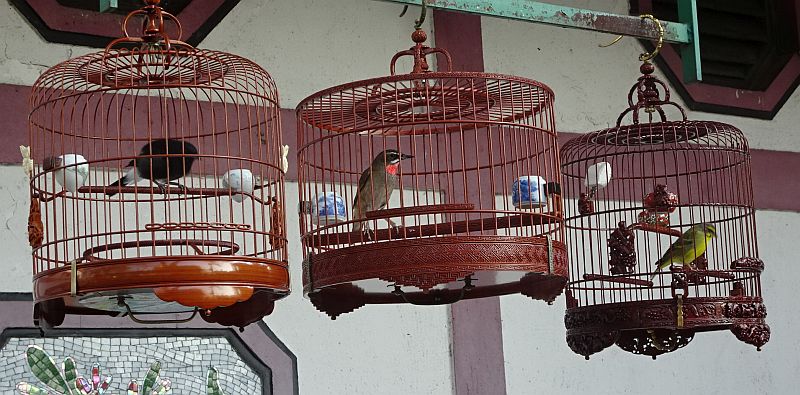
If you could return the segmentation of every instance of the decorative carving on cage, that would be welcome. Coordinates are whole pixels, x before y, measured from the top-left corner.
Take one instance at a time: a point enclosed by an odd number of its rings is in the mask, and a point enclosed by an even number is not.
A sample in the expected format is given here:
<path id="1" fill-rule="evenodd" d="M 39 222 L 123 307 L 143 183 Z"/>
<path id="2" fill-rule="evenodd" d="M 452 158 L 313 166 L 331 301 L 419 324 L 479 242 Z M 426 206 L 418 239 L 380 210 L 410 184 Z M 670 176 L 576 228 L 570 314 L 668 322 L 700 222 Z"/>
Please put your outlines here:
<path id="1" fill-rule="evenodd" d="M 687 120 L 683 109 L 671 101 L 669 89 L 653 75 L 654 67 L 646 61 L 641 68 L 642 75 L 628 94 L 629 107 L 620 116 L 615 127 L 587 134 L 567 142 L 562 150 L 562 168 L 566 191 L 572 199 L 566 203 L 566 230 L 570 259 L 570 281 L 567 287 L 567 343 L 573 351 L 586 357 L 614 344 L 629 352 L 655 357 L 687 345 L 697 332 L 729 329 L 741 340 L 760 348 L 769 338 L 759 278 L 764 264 L 758 257 L 748 144 L 741 131 L 730 125 L 717 122 Z M 668 120 L 668 114 L 677 113 L 679 120 Z M 633 123 L 622 123 L 630 114 Z"/>
<path id="2" fill-rule="evenodd" d="M 147 314 L 183 313 L 226 325 L 244 326 L 272 312 L 274 301 L 289 293 L 284 212 L 284 176 L 277 90 L 269 74 L 255 63 L 228 53 L 196 49 L 180 41 L 181 27 L 176 18 L 158 8 L 159 0 L 147 0 L 146 6 L 125 18 L 124 37 L 113 41 L 104 51 L 70 59 L 46 71 L 33 86 L 30 117 L 31 201 L 29 233 L 33 250 L 35 318 L 42 325 L 59 325 L 67 314 L 129 315 L 133 320 L 164 321 Z M 144 19 L 142 37 L 129 36 L 127 27 L 139 18 Z"/>
<path id="3" fill-rule="evenodd" d="M 418 28 L 412 35 L 415 46 L 394 56 L 391 62 L 391 76 L 343 84 L 311 95 L 298 105 L 298 153 L 301 233 L 304 250 L 304 289 L 316 307 L 333 318 L 367 304 L 401 303 L 444 304 L 466 299 L 516 293 L 551 302 L 562 292 L 567 279 L 557 141 L 553 113 L 553 93 L 546 85 L 523 78 L 483 73 L 451 71 L 451 56 L 443 49 L 425 47 L 426 33 Z M 413 70 L 407 74 L 395 74 L 396 60 L 408 56 L 413 60 Z M 429 71 L 427 55 L 438 54 L 440 71 Z"/>

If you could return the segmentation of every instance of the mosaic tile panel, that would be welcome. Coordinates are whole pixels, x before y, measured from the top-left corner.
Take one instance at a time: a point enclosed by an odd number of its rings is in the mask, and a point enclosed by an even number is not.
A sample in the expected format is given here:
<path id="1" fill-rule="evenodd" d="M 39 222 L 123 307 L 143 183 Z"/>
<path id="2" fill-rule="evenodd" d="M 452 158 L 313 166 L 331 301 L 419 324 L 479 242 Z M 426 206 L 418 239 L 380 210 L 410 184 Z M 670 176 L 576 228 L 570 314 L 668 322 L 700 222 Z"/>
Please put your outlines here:
<path id="1" fill-rule="evenodd" d="M 160 378 L 169 380 L 174 394 L 206 394 L 208 387 L 208 369 L 215 367 L 220 389 L 226 394 L 262 394 L 262 380 L 259 374 L 248 366 L 224 337 L 148 337 L 136 338 L 114 337 L 66 337 L 38 338 L 12 337 L 0 352 L 0 394 L 15 394 L 17 383 L 26 382 L 36 385 L 42 383 L 34 377 L 26 361 L 26 351 L 29 345 L 35 344 L 43 349 L 60 368 L 66 357 L 73 358 L 77 375 L 91 379 L 93 364 L 99 365 L 100 375 L 113 377 L 106 393 L 115 394 L 126 394 L 131 379 L 142 383 L 154 362 L 160 361 Z"/>

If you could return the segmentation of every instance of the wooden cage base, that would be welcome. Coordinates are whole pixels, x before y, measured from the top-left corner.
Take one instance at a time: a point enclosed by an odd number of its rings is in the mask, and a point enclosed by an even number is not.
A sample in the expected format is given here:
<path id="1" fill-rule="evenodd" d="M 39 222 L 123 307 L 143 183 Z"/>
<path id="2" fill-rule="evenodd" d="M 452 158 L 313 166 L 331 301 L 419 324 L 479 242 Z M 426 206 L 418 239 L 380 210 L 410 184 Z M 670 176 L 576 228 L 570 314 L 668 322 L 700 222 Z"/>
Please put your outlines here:
<path id="1" fill-rule="evenodd" d="M 551 302 L 562 292 L 567 280 L 567 254 L 565 245 L 557 241 L 548 242 L 546 237 L 478 236 L 445 237 L 400 240 L 348 247 L 309 256 L 304 263 L 304 290 L 316 307 L 333 318 L 368 304 L 407 303 L 425 305 L 454 303 L 460 300 L 520 293 L 533 298 Z"/>
<path id="2" fill-rule="evenodd" d="M 96 261 L 75 265 L 74 273 L 70 266 L 40 272 L 34 276 L 34 301 L 36 305 L 35 321 L 44 320 L 46 326 L 59 326 L 66 314 L 84 314 L 129 315 L 135 320 L 139 315 L 186 313 L 199 312 L 203 319 L 225 325 L 244 326 L 271 313 L 275 301 L 289 294 L 289 274 L 285 263 L 263 259 L 229 256 L 205 256 L 192 257 L 159 257 Z"/>
<path id="3" fill-rule="evenodd" d="M 654 357 L 661 354 L 674 351 L 688 344 L 696 332 L 730 330 L 740 340 L 759 348 L 768 342 L 771 328 L 765 322 L 766 308 L 761 297 L 732 296 L 728 297 L 709 297 L 687 298 L 680 303 L 682 312 L 679 317 L 679 302 L 672 299 L 630 302 L 568 308 L 565 317 L 568 345 L 574 352 L 587 357 L 615 344 L 627 351 Z"/>

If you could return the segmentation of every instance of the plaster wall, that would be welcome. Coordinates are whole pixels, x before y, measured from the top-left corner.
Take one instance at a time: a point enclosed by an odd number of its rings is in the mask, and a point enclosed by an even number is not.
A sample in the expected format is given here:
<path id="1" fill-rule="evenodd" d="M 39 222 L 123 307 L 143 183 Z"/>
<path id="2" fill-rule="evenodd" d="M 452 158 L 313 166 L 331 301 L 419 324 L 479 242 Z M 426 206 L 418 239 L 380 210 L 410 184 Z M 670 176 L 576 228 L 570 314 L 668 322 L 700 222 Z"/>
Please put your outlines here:
<path id="1" fill-rule="evenodd" d="M 292 108 L 311 93 L 340 83 L 389 74 L 389 59 L 398 51 L 411 46 L 410 33 L 417 9 L 411 9 L 404 18 L 397 18 L 402 6 L 386 2 L 363 0 L 242 0 L 202 43 L 200 47 L 231 52 L 251 59 L 266 69 L 276 81 L 281 97 L 281 108 Z M 610 42 L 612 35 L 484 17 L 482 23 L 485 71 L 523 76 L 543 82 L 556 92 L 556 120 L 559 131 L 581 133 L 613 126 L 617 116 L 626 106 L 626 92 L 639 76 L 637 55 L 643 51 L 637 40 L 626 38 L 609 48 L 599 48 L 597 44 Z M 10 3 L 0 3 L 0 31 L 4 32 L 0 46 L 0 83 L 31 85 L 45 68 L 74 56 L 96 51 L 92 48 L 46 43 Z M 711 119 L 733 124 L 745 132 L 753 148 L 800 152 L 800 134 L 796 133 L 800 113 L 792 110 L 800 107 L 800 93 L 795 92 L 772 121 L 696 112 L 686 114 L 693 119 Z M 553 1 L 571 6 L 618 13 L 627 13 L 627 2 L 623 0 Z M 435 33 L 429 16 L 424 28 Z M 397 70 L 406 70 L 407 64 L 400 63 Z M 683 105 L 676 93 L 673 100 Z M 429 34 L 429 45 L 435 35 Z"/>

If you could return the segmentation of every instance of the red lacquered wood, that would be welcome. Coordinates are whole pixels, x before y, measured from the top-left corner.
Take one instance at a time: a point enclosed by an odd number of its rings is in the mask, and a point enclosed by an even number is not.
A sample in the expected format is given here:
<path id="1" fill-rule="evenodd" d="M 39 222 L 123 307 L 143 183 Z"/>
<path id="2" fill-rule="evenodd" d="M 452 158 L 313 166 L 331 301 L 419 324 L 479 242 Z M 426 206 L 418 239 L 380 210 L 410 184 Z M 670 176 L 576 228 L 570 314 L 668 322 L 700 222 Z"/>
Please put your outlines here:
<path id="1" fill-rule="evenodd" d="M 362 242 L 394 240 L 434 236 L 445 236 L 469 233 L 486 232 L 524 226 L 530 226 L 555 223 L 560 221 L 557 213 L 527 213 L 485 218 L 423 225 L 374 230 L 369 234 L 354 231 L 338 233 L 331 233 L 315 236 L 309 241 L 319 246 L 324 246 Z M 378 217 L 379 211 L 373 216 Z"/>
<path id="2" fill-rule="evenodd" d="M 143 258 L 132 260 L 85 263 L 77 265 L 78 287 L 78 294 L 99 291 L 167 287 L 196 286 L 226 286 L 264 288 L 284 293 L 289 291 L 289 279 L 287 267 L 279 262 L 264 260 L 244 260 L 233 257 L 207 256 L 181 259 Z M 34 300 L 39 301 L 61 297 L 68 297 L 70 293 L 70 271 L 68 267 L 44 271 L 34 276 Z"/>
<path id="3" fill-rule="evenodd" d="M 253 288 L 248 286 L 228 286 L 214 285 L 212 286 L 189 286 L 167 287 L 159 287 L 154 289 L 154 293 L 162 300 L 168 302 L 176 302 L 189 307 L 197 307 L 203 309 L 211 309 L 217 307 L 226 307 L 238 302 L 247 301 L 253 294 Z"/>
<path id="4" fill-rule="evenodd" d="M 547 241 L 542 237 L 474 236 L 470 237 L 454 237 L 409 239 L 366 245 L 354 246 L 314 255 L 304 269 L 310 274 L 311 281 L 306 282 L 305 292 L 311 292 L 321 288 L 368 279 L 378 279 L 403 286 L 413 286 L 425 291 L 439 284 L 447 283 L 479 271 L 547 273 L 566 277 L 566 246 L 556 241 L 552 241 L 552 271 L 549 263 Z M 476 285 L 497 285 L 489 277 L 477 280 Z"/>
<path id="5" fill-rule="evenodd" d="M 444 204 L 417 206 L 378 210 L 368 211 L 365 216 L 370 219 L 396 217 L 419 214 L 438 214 L 450 212 L 465 212 L 474 210 L 474 204 L 467 203 L 465 204 Z"/>

